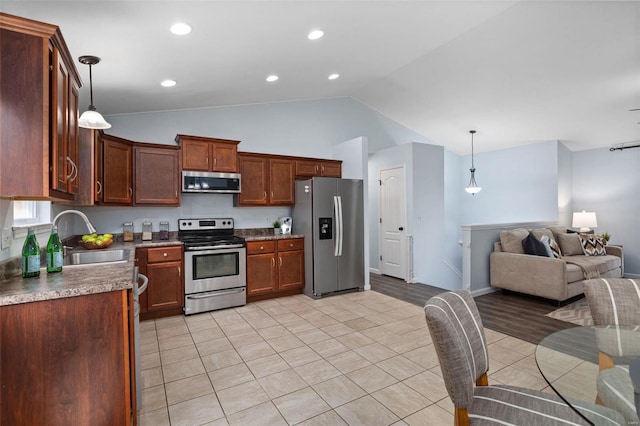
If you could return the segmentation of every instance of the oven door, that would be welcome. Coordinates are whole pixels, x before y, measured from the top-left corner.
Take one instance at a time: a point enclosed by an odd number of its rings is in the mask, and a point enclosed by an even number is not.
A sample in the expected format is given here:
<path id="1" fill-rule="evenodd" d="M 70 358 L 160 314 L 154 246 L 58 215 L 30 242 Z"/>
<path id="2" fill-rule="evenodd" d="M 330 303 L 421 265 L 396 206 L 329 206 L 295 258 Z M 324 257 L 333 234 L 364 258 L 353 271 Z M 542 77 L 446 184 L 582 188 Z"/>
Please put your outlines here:
<path id="1" fill-rule="evenodd" d="M 246 286 L 246 250 L 243 246 L 242 248 L 225 248 L 205 250 L 185 251 L 185 293 L 189 294 L 240 287 Z"/>

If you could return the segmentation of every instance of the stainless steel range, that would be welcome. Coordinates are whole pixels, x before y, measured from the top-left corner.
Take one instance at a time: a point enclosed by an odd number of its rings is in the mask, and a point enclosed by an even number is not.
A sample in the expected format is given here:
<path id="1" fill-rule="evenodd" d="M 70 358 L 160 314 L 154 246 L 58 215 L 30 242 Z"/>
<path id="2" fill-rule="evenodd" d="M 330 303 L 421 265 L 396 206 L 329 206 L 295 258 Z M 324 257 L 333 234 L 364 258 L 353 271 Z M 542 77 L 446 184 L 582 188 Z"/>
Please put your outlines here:
<path id="1" fill-rule="evenodd" d="M 230 218 L 201 218 L 197 219 L 178 219 L 178 238 L 184 243 L 185 253 L 185 303 L 184 314 L 188 315 L 236 306 L 246 305 L 246 245 L 244 239 L 233 235 L 234 231 L 234 221 Z"/>

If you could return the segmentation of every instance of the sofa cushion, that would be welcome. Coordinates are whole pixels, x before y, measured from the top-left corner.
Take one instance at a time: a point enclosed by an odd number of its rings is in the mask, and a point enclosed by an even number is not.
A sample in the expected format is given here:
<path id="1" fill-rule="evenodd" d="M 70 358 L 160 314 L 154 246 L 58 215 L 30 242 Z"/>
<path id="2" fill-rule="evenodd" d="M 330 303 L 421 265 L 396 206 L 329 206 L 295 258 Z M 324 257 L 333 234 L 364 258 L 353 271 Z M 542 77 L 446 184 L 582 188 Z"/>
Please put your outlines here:
<path id="1" fill-rule="evenodd" d="M 602 256 L 606 254 L 606 251 L 604 241 L 599 235 L 595 234 L 578 234 L 583 251 L 585 255 L 590 256 Z"/>
<path id="2" fill-rule="evenodd" d="M 552 232 L 555 240 L 558 241 L 558 234 L 566 234 L 567 232 L 567 228 L 565 227 L 549 227 L 548 229 Z"/>
<path id="3" fill-rule="evenodd" d="M 500 241 L 504 252 L 523 254 L 525 254 L 522 245 L 522 240 L 528 237 L 529 231 L 523 228 L 516 228 L 518 229 L 501 231 L 500 234 Z"/>
<path id="4" fill-rule="evenodd" d="M 549 253 L 544 243 L 542 242 L 531 233 L 529 233 L 522 241 L 521 243 L 525 254 L 549 257 Z"/>
<path id="5" fill-rule="evenodd" d="M 546 235 L 542 235 L 540 239 L 540 240 L 544 245 L 545 243 L 545 248 L 547 248 L 549 257 L 558 258 L 558 259 L 562 257 L 561 254 L 561 250 L 559 246 L 556 241 L 552 238 L 550 238 Z"/>
<path id="6" fill-rule="evenodd" d="M 585 254 L 580 243 L 579 235 L 575 233 L 568 233 L 564 234 L 557 234 L 559 246 L 564 256 L 581 255 Z"/>
<path id="7" fill-rule="evenodd" d="M 596 265 L 597 269 L 601 276 L 607 276 L 607 272 L 621 267 L 621 258 L 613 255 L 595 256 L 577 255 L 575 256 L 565 256 L 564 259 L 569 260 L 572 258 L 580 258 L 594 265 Z M 569 283 L 584 280 L 584 275 L 582 269 L 574 264 L 568 263 L 566 264 L 567 274 L 567 282 Z"/>

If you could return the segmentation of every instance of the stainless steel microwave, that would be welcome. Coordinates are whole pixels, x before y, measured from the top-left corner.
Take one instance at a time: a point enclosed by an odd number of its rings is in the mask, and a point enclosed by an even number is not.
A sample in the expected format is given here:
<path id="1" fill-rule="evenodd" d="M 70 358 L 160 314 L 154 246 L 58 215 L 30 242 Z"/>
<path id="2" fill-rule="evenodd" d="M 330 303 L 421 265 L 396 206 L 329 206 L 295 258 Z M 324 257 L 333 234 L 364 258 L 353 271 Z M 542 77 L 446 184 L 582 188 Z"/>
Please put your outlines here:
<path id="1" fill-rule="evenodd" d="M 182 192 L 209 193 L 240 193 L 241 189 L 241 175 L 236 173 L 203 172 L 191 171 L 182 171 Z"/>

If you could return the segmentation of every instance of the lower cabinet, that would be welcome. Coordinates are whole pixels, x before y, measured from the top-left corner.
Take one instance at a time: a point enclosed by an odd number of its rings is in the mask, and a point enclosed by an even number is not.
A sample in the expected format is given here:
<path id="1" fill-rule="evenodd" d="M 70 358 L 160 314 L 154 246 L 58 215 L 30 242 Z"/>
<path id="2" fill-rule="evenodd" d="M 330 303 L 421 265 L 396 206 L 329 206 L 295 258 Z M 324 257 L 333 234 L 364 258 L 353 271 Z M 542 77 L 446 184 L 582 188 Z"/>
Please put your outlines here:
<path id="1" fill-rule="evenodd" d="M 136 417 L 134 359 L 132 350 L 133 332 L 132 299 L 130 289 L 109 292 L 5 306 L 0 307 L 0 399 L 0 425 L 135 425 Z"/>
<path id="2" fill-rule="evenodd" d="M 254 241 L 247 242 L 247 302 L 251 302 L 271 298 L 291 295 L 301 293 L 304 286 L 304 238 L 288 238 L 286 239 L 277 239 Z"/>
<path id="3" fill-rule="evenodd" d="M 148 277 L 149 281 L 147 289 L 140 297 L 141 320 L 150 319 L 182 314 L 184 305 L 183 246 L 166 246 L 146 248 L 140 247 L 136 249 L 136 262 L 140 273 Z"/>

